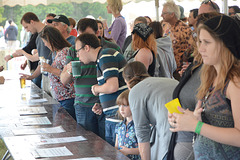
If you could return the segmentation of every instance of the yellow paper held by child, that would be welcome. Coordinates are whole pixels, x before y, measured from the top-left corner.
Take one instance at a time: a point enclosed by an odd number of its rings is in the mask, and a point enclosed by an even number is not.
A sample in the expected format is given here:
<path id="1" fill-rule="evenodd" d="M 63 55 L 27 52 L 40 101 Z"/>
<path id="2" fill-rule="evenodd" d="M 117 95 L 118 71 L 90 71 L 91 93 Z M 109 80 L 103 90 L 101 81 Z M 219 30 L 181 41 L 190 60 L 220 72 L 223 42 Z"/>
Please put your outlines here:
<path id="1" fill-rule="evenodd" d="M 178 98 L 175 99 L 165 104 L 165 106 L 171 114 L 174 113 L 175 113 L 184 114 L 178 110 L 178 106 L 181 107 L 181 105 Z"/>

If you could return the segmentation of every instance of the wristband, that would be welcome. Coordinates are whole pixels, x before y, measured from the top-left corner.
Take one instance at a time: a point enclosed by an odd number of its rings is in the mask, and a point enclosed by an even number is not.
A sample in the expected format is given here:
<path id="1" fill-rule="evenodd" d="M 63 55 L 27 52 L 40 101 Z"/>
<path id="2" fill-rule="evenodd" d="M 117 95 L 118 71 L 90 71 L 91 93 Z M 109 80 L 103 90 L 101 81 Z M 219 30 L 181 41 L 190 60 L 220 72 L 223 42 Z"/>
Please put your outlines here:
<path id="1" fill-rule="evenodd" d="M 11 56 L 9 57 L 14 58 L 12 54 L 9 55 Z"/>
<path id="2" fill-rule="evenodd" d="M 72 73 L 70 73 L 67 69 L 67 73 L 70 75 L 72 75 Z"/>
<path id="3" fill-rule="evenodd" d="M 195 129 L 195 133 L 200 134 L 202 126 L 204 123 L 200 121 L 199 120 Z"/>

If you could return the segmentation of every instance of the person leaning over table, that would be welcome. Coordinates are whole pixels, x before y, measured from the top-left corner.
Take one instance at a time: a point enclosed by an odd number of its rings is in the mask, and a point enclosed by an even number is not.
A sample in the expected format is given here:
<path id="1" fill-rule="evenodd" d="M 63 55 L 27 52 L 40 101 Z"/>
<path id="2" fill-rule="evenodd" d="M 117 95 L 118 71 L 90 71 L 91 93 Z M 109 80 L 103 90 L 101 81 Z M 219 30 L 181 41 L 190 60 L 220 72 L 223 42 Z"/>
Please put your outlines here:
<path id="1" fill-rule="evenodd" d="M 50 61 L 49 64 L 53 63 L 52 62 L 51 52 L 48 47 L 45 46 L 41 38 L 40 39 L 40 34 L 43 30 L 45 28 L 45 24 L 42 23 L 35 14 L 31 12 L 28 12 L 24 14 L 21 20 L 22 27 L 23 26 L 26 30 L 27 31 L 33 33 L 31 34 L 38 33 L 38 35 L 35 42 L 36 42 L 37 54 L 33 54 L 32 57 L 34 60 L 32 61 L 36 61 L 39 60 L 39 57 L 44 57 L 44 59 L 48 59 Z M 43 90 L 50 95 L 51 95 L 51 90 L 48 77 L 47 74 L 42 74 L 42 82 L 41 82 Z M 35 71 L 30 75 L 23 74 L 22 77 L 28 80 L 31 80 L 41 75 L 40 65 L 38 65 Z M 27 57 L 28 54 L 26 54 L 23 52 L 25 57 Z"/>
<path id="2" fill-rule="evenodd" d="M 167 110 L 164 105 L 168 102 L 172 100 L 172 94 L 174 89 L 178 83 L 177 81 L 172 79 L 160 77 L 150 77 L 145 67 L 142 62 L 137 61 L 128 63 L 123 70 L 123 76 L 126 83 L 130 91 L 129 96 L 129 103 L 132 114 L 133 120 L 135 126 L 135 130 L 138 142 L 141 158 L 144 160 L 161 160 L 166 159 L 167 151 L 169 143 L 171 136 L 171 132 L 169 131 L 169 127 L 167 116 Z"/>
<path id="3" fill-rule="evenodd" d="M 75 101 L 74 103 L 77 123 L 84 127 L 84 128 L 93 132 L 105 140 L 105 118 L 103 114 L 100 116 L 91 111 L 95 103 L 100 103 L 99 96 L 94 96 L 91 91 L 91 87 L 97 83 L 97 75 L 96 62 L 92 62 L 88 64 L 81 63 L 81 77 L 72 78 L 72 72 L 71 61 L 78 61 L 77 52 L 74 44 L 69 50 L 64 68 L 60 76 L 62 84 L 66 84 L 71 81 L 74 81 L 75 92 L 76 94 Z M 97 37 L 98 31 L 98 27 L 97 22 L 93 19 L 88 18 L 84 18 L 79 20 L 77 25 L 77 29 L 80 35 L 84 33 L 88 33 L 95 34 Z M 112 48 L 118 52 L 122 53 L 121 49 L 117 44 L 110 42 L 106 40 L 102 37 L 98 37 L 100 44 L 103 48 Z"/>
<path id="4" fill-rule="evenodd" d="M 75 92 L 74 89 L 73 82 L 63 85 L 60 80 L 60 75 L 64 67 L 66 60 L 67 53 L 71 45 L 62 35 L 59 30 L 53 27 L 49 26 L 46 26 L 40 35 L 46 47 L 47 46 L 53 53 L 54 51 L 56 55 L 54 59 L 52 64 L 50 65 L 46 63 L 41 64 L 43 69 L 43 71 L 47 71 L 48 72 L 48 76 L 50 80 L 50 84 L 52 89 L 52 95 L 71 116 L 76 120 L 74 105 Z"/>
<path id="5" fill-rule="evenodd" d="M 79 60 L 85 64 L 89 64 L 91 62 L 97 62 L 97 83 L 91 86 L 91 90 L 94 96 L 99 96 L 101 106 L 97 102 L 92 108 L 93 112 L 99 115 L 105 115 L 105 138 L 108 143 L 114 146 L 115 138 L 115 131 L 116 121 L 119 122 L 118 117 L 116 117 L 117 109 L 118 111 L 118 106 L 116 106 L 116 100 L 119 94 L 124 91 L 127 87 L 122 77 L 122 70 L 126 63 L 126 61 L 121 53 L 111 48 L 103 49 L 100 45 L 98 38 L 93 34 L 84 33 L 77 37 L 76 44 L 76 49 L 78 50 L 77 55 L 79 58 Z"/>
<path id="6" fill-rule="evenodd" d="M 239 103 L 240 95 L 240 28 L 236 22 L 236 21 L 229 17 L 224 15 L 221 15 L 210 19 L 198 27 L 198 48 L 203 60 L 203 65 L 201 69 L 201 84 L 198 90 L 197 99 L 198 97 L 198 102 L 194 111 L 195 112 L 178 108 L 184 114 L 176 114 L 178 113 L 169 114 L 169 122 L 172 127 L 175 127 L 169 129 L 174 132 L 179 131 L 189 131 L 197 133 L 197 137 L 194 144 L 194 151 L 195 159 L 240 159 L 240 113 Z"/>

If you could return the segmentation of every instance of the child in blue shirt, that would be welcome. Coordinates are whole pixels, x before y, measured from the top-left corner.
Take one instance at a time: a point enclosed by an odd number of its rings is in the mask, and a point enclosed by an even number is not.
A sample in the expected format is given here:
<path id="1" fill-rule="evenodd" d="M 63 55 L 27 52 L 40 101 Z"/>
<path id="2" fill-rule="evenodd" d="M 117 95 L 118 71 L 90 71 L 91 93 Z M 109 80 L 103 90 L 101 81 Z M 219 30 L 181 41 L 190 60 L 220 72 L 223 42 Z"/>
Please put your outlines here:
<path id="1" fill-rule="evenodd" d="M 138 144 L 135 132 L 134 123 L 133 124 L 132 114 L 130 109 L 128 100 L 129 90 L 125 90 L 125 91 L 121 93 L 118 97 L 116 101 L 117 105 L 119 105 L 119 109 L 120 115 L 123 119 L 123 121 L 116 125 L 116 131 L 115 129 L 116 137 L 115 148 L 117 149 L 125 155 L 132 160 L 136 160 L 141 159 L 139 153 Z"/>

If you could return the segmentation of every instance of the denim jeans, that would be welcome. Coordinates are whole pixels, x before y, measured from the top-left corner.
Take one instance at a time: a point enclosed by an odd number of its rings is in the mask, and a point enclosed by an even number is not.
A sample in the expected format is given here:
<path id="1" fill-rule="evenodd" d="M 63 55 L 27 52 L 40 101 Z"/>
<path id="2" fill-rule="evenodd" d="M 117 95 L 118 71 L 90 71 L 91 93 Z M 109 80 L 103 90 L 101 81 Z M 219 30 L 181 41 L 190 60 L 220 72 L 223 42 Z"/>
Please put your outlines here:
<path id="1" fill-rule="evenodd" d="M 115 146 L 115 142 L 116 136 L 115 132 L 116 124 L 120 123 L 118 122 L 114 122 L 110 120 L 105 120 L 105 138 L 107 142 L 113 146 Z M 109 110 L 108 110 L 104 112 L 105 116 L 105 118 L 112 117 L 114 117 L 116 114 L 118 110 L 118 108 L 113 109 Z"/>
<path id="2" fill-rule="evenodd" d="M 41 87 L 41 83 L 42 77 L 41 73 L 39 76 L 33 79 L 32 78 L 32 82 L 38 86 L 40 89 Z"/>
<path id="3" fill-rule="evenodd" d="M 76 120 L 76 118 L 74 106 L 74 99 L 76 98 L 70 98 L 72 99 L 68 99 L 60 101 L 59 102 L 64 109 Z"/>
<path id="4" fill-rule="evenodd" d="M 73 107 L 75 107 L 76 119 L 78 124 L 79 124 L 84 128 L 93 132 L 99 136 L 103 139 L 105 139 L 105 116 L 104 114 L 98 115 L 93 112 L 92 111 L 92 107 L 85 107 L 81 106 L 78 104 L 77 104 Z"/>

